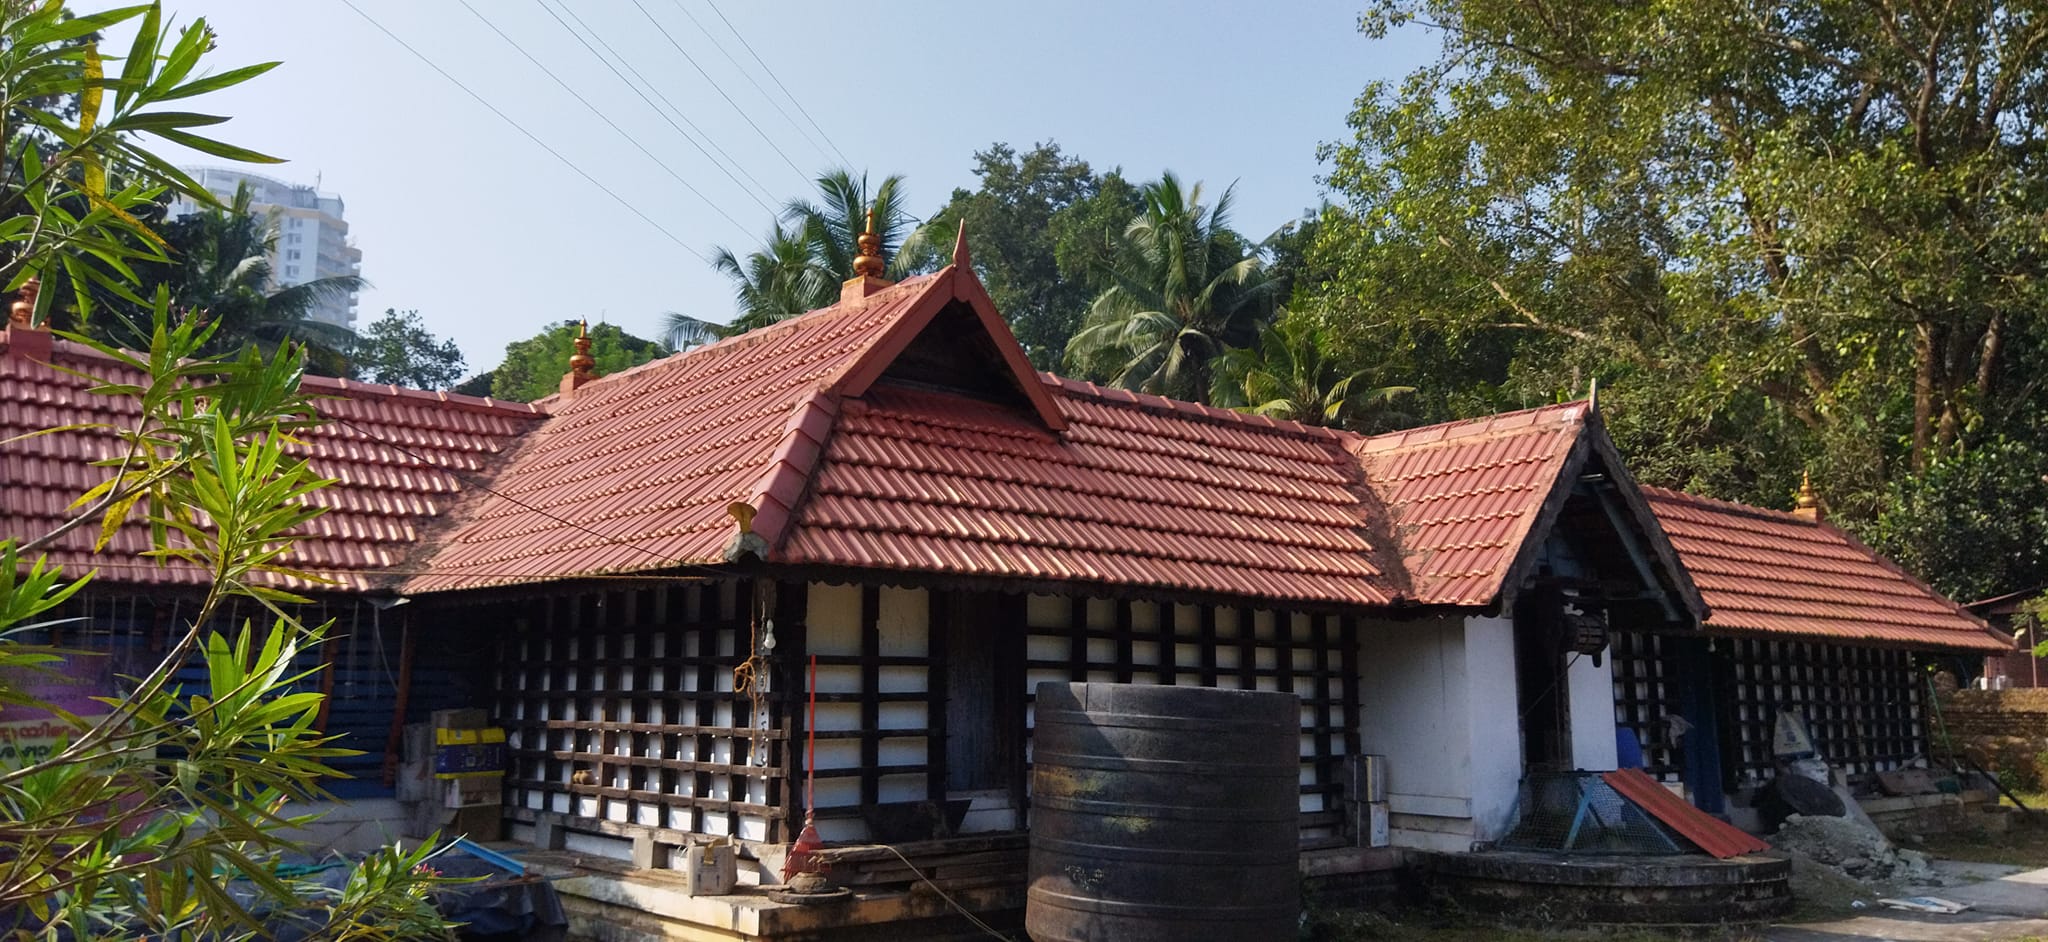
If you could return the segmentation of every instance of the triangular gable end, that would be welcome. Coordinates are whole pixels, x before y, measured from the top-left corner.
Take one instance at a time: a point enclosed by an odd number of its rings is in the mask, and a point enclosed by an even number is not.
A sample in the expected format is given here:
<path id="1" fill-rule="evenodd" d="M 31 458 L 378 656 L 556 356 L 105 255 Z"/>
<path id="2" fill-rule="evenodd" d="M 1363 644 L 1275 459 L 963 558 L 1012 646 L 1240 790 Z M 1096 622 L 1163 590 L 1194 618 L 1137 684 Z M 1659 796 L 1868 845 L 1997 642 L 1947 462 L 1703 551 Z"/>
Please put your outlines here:
<path id="1" fill-rule="evenodd" d="M 845 397 L 859 397 L 884 377 L 903 373 L 907 357 L 924 360 L 926 366 L 939 365 L 932 348 L 940 345 L 972 355 L 976 346 L 993 361 L 994 376 L 1004 392 L 1031 411 L 1049 431 L 1063 431 L 1066 423 L 1050 393 L 970 266 L 952 265 L 940 272 L 933 290 L 927 291 L 916 308 L 890 325 L 882 338 L 835 385 L 831 391 Z M 974 364 L 953 364 L 972 370 Z M 986 379 L 988 372 L 975 371 Z"/>
<path id="2" fill-rule="evenodd" d="M 980 383 L 996 383 L 996 397 L 1019 405 L 1052 432 L 1063 430 L 1066 423 L 1054 400 L 971 268 L 955 264 L 940 271 L 921 289 L 910 309 L 886 322 L 879 337 L 828 386 L 796 405 L 768 467 L 745 503 L 755 509 L 746 529 L 727 548 L 728 561 L 743 555 L 772 556 L 807 493 L 818 460 L 828 444 L 841 399 L 861 397 L 876 384 L 903 371 L 906 361 L 918 361 L 926 368 L 946 366 L 944 354 L 964 350 L 986 362 L 949 364 Z"/>
<path id="3" fill-rule="evenodd" d="M 1578 423 L 1577 437 L 1544 496 L 1537 513 L 1526 519 L 1512 562 L 1505 570 L 1497 605 L 1503 612 L 1512 610 L 1517 592 L 1528 580 L 1547 543 L 1575 495 L 1589 499 L 1622 544 L 1614 548 L 1636 568 L 1643 581 L 1662 591 L 1675 610 L 1684 612 L 1695 627 L 1706 620 L 1708 608 L 1609 435 L 1597 411 L 1588 408 Z"/>

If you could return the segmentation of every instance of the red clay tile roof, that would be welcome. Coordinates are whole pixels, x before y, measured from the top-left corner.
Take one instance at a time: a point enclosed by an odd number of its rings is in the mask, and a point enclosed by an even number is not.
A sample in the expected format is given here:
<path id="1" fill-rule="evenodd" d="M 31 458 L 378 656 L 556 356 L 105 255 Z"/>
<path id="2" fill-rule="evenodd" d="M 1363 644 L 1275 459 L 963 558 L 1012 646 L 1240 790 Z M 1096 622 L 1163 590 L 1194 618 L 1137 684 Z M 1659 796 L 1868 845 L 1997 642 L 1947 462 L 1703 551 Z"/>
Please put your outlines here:
<path id="1" fill-rule="evenodd" d="M 405 591 L 418 592 L 722 562 L 737 531 L 726 506 L 740 500 L 760 508 L 754 526 L 777 562 L 976 575 L 1370 604 L 1389 601 L 1363 532 L 1356 470 L 1336 433 L 1033 374 L 975 278 L 951 268 L 874 295 L 591 383 L 560 403 L 492 486 L 503 496 L 483 498 Z M 969 305 L 1005 363 L 1030 409 L 1000 406 L 958 395 L 874 384 L 939 311 L 955 301 Z"/>
<path id="2" fill-rule="evenodd" d="M 1423 604 L 1481 605 L 1493 602 L 1585 428 L 1586 403 L 1574 402 L 1385 434 L 1356 441 L 1352 447 L 1374 492 L 1389 515 L 1414 600 Z"/>
<path id="3" fill-rule="evenodd" d="M 1068 427 L 1056 435 L 1016 411 L 958 395 L 877 386 L 865 398 L 846 402 L 807 501 L 778 561 L 1156 588 L 1281 599 L 1383 606 L 1393 599 L 1365 531 L 1356 470 L 1335 433 L 1045 376 Z"/>
<path id="4" fill-rule="evenodd" d="M 338 581 L 333 585 L 284 582 L 295 589 L 363 591 L 381 582 L 376 573 L 399 564 L 421 538 L 421 525 L 449 509 L 468 489 L 463 477 L 482 471 L 541 416 L 533 406 L 456 395 L 309 377 L 303 389 L 317 396 L 316 409 L 331 420 L 304 436 L 314 472 L 337 481 L 313 498 L 328 511 L 311 522 L 311 534 L 288 555 L 289 564 Z M 131 400 L 91 394 L 88 381 L 6 351 L 9 335 L 0 331 L 0 533 L 30 537 L 49 532 L 71 515 L 65 509 L 79 494 L 107 478 L 107 470 L 89 463 L 116 454 L 111 434 L 77 431 L 19 439 L 15 436 L 65 424 L 133 421 Z M 50 560 L 78 573 L 96 566 L 102 583 L 198 585 L 199 574 L 182 566 L 160 566 L 135 555 L 148 547 L 146 533 L 138 526 L 124 528 L 101 555 L 90 553 L 99 528 L 92 524 L 66 533 L 49 551 Z M 56 340 L 53 361 L 62 366 L 107 380 L 138 382 L 133 372 L 85 346 Z"/>
<path id="5" fill-rule="evenodd" d="M 428 573 L 407 581 L 406 592 L 424 592 L 723 562 L 736 530 L 727 505 L 742 501 L 759 509 L 753 529 L 772 545 L 779 537 L 809 480 L 813 462 L 830 434 L 841 397 L 863 393 L 884 366 L 968 283 L 980 294 L 978 283 L 949 270 L 913 278 L 874 294 L 594 381 L 565 399 L 548 403 L 552 415 L 493 484 L 499 495 L 481 500 L 430 560 Z M 1049 394 L 1029 388 L 1025 392 L 1056 423 Z M 981 317 L 996 318 L 983 293 Z M 1010 339 L 1015 367 L 1026 365 Z"/>
<path id="6" fill-rule="evenodd" d="M 1794 636 L 1990 652 L 2010 649 L 2010 641 L 1838 528 L 1781 512 L 1655 488 L 1642 489 L 1712 611 L 1705 625 L 1711 631 L 1771 636 Z"/>

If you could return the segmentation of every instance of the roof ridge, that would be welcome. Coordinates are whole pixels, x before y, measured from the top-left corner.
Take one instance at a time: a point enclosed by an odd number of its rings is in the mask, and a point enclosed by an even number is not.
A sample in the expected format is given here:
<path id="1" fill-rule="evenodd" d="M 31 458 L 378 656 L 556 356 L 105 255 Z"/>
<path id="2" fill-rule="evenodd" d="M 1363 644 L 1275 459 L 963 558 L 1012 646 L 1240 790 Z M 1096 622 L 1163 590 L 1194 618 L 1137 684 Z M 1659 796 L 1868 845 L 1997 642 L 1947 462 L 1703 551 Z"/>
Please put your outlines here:
<path id="1" fill-rule="evenodd" d="M 469 411 L 513 417 L 545 417 L 545 411 L 532 404 L 445 391 L 430 390 L 308 374 L 301 376 L 301 388 L 312 387 L 330 389 L 340 394 L 338 398 L 359 399 L 374 396 L 385 399 L 417 400 L 426 403 L 453 406 Z M 84 343 L 62 338 L 52 338 L 52 361 L 60 357 L 87 360 L 132 369 L 132 365 Z M 7 349 L 6 332 L 0 330 L 0 350 Z M 140 356 L 141 351 L 126 351 Z M 53 362 L 48 366 L 63 369 Z"/>
<path id="2" fill-rule="evenodd" d="M 1801 517 L 1788 510 L 1781 510 L 1698 494 L 1677 489 L 1641 484 L 1641 489 L 1648 498 L 1713 507 L 1753 518 L 1793 524 L 1815 528 L 1822 526 L 1821 522 Z"/>
<path id="3" fill-rule="evenodd" d="M 1369 453 L 1404 448 L 1423 448 L 1451 442 L 1464 442 L 1474 437 L 1523 431 L 1533 427 L 1534 423 L 1518 424 L 1513 421 L 1524 417 L 1534 417 L 1546 412 L 1557 412 L 1584 421 L 1592 411 L 1590 401 L 1581 399 L 1483 416 L 1436 423 L 1366 436 L 1356 436 L 1352 451 L 1362 457 Z"/>
<path id="4" fill-rule="evenodd" d="M 301 389 L 309 385 L 334 387 L 350 399 L 375 396 L 387 399 L 413 400 L 438 405 L 454 406 L 479 413 L 517 417 L 546 418 L 547 412 L 535 404 L 443 391 L 426 390 L 389 384 L 380 384 L 342 378 L 306 375 L 301 380 Z"/>
<path id="5" fill-rule="evenodd" d="M 1363 437 L 1346 430 L 1310 425 L 1292 420 L 1273 418 L 1184 400 L 1104 386 L 1093 382 L 1066 377 L 1046 371 L 1039 371 L 1041 380 L 1063 394 L 1086 398 L 1115 407 L 1130 407 L 1281 433 L 1321 442 L 1343 442 Z"/>
<path id="6" fill-rule="evenodd" d="M 745 332 L 661 357 L 595 378 L 582 388 L 587 389 L 607 381 L 660 367 L 671 367 L 714 350 L 728 351 L 762 342 L 794 329 L 797 325 L 814 323 L 838 316 L 857 313 L 881 301 L 889 300 L 891 295 L 908 286 L 924 285 L 939 273 L 933 272 L 907 278 L 881 291 L 850 304 L 843 300 L 827 306 L 806 311 Z M 560 394 L 552 394 L 535 402 L 542 402 L 557 398 Z"/>

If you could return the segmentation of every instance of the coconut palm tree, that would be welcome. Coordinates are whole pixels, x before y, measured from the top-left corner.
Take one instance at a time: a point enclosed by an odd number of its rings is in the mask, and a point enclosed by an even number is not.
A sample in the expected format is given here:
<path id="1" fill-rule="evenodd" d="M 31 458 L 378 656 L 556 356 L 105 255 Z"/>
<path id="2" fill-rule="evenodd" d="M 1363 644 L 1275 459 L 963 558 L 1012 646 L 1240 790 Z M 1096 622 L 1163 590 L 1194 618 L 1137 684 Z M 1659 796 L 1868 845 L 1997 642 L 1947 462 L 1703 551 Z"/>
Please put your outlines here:
<path id="1" fill-rule="evenodd" d="M 1347 373 L 1323 352 L 1329 347 L 1322 331 L 1313 323 L 1301 318 L 1283 317 L 1262 334 L 1256 347 L 1230 349 L 1215 363 L 1211 399 L 1212 404 L 1310 425 L 1349 426 L 1369 430 L 1397 417 L 1383 411 L 1394 400 L 1415 391 L 1413 386 L 1365 387 L 1366 370 Z"/>
<path id="2" fill-rule="evenodd" d="M 161 225 L 159 232 L 167 245 L 168 262 L 135 266 L 141 283 L 136 294 L 149 298 L 159 285 L 168 288 L 172 304 L 217 325 L 204 353 L 225 355 L 251 344 L 269 352 L 291 341 L 304 348 L 309 372 L 345 376 L 355 335 L 349 328 L 313 319 L 312 313 L 325 300 L 361 290 L 368 282 L 357 276 L 332 276 L 288 286 L 277 285 L 269 258 L 278 240 L 278 218 L 253 211 L 250 191 L 244 183 L 225 209 L 204 208 Z M 127 311 L 109 311 L 115 316 L 96 318 L 94 327 L 112 342 L 147 350 L 150 318 Z"/>
<path id="3" fill-rule="evenodd" d="M 1212 207 L 1203 207 L 1200 183 L 1187 189 L 1171 171 L 1141 189 L 1141 211 L 1116 240 L 1102 274 L 1109 286 L 1093 302 L 1081 328 L 1067 343 L 1066 362 L 1084 375 L 1130 389 L 1201 401 L 1211 392 L 1212 363 L 1228 349 L 1251 345 L 1272 315 L 1276 287 L 1266 274 L 1260 250 L 1228 228 L 1233 188 L 1226 189 Z"/>
<path id="4" fill-rule="evenodd" d="M 840 280 L 819 258 L 814 241 L 806 236 L 806 224 L 801 222 L 786 227 L 777 222 L 761 249 L 748 254 L 743 260 L 728 248 L 718 248 L 712 267 L 732 280 L 739 313 L 721 332 L 731 336 L 829 305 L 837 300 Z M 672 335 L 671 346 L 682 347 Z"/>
<path id="5" fill-rule="evenodd" d="M 901 174 L 889 175 L 870 191 L 865 172 L 857 178 L 847 169 L 834 169 L 818 177 L 819 202 L 793 198 L 785 207 L 782 219 L 796 227 L 811 247 L 813 261 L 830 275 L 834 285 L 853 277 L 853 258 L 858 254 L 856 239 L 865 229 L 867 211 L 873 210 L 877 235 L 892 279 L 913 273 L 926 259 L 924 232 L 906 208 L 907 201 Z"/>

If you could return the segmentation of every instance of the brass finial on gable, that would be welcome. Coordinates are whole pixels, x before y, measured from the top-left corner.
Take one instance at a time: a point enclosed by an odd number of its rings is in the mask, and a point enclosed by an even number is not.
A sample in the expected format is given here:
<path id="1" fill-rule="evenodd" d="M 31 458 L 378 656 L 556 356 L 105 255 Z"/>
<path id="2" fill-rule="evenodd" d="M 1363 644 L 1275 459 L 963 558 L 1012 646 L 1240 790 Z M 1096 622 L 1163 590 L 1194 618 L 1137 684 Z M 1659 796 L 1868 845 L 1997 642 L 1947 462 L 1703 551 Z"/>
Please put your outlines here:
<path id="1" fill-rule="evenodd" d="M 1817 522 L 1823 520 L 1824 510 L 1821 501 L 1811 485 L 1810 472 L 1803 472 L 1802 483 L 1795 501 L 1794 516 Z"/>
<path id="2" fill-rule="evenodd" d="M 865 214 L 865 229 L 857 239 L 859 253 L 854 260 L 853 269 L 856 277 L 868 277 L 881 278 L 886 270 L 881 253 L 880 238 L 875 234 L 874 210 L 870 207 Z"/>
<path id="3" fill-rule="evenodd" d="M 591 343 L 588 333 L 587 319 L 579 321 L 579 332 L 573 342 L 575 351 L 569 359 L 570 370 L 561 381 L 560 392 L 565 396 L 572 394 L 576 389 L 596 378 L 594 373 L 595 359 L 590 355 Z"/>
<path id="4" fill-rule="evenodd" d="M 966 267 L 971 266 L 971 261 L 966 233 L 966 223 L 964 217 L 960 220 L 952 257 L 953 266 Z"/>
<path id="5" fill-rule="evenodd" d="M 32 325 L 40 284 L 38 277 L 30 277 L 18 289 L 17 298 L 11 305 L 9 316 L 9 328 L 29 329 Z"/>
<path id="6" fill-rule="evenodd" d="M 866 213 L 866 230 L 856 239 L 859 252 L 853 260 L 853 276 L 842 284 L 841 303 L 856 301 L 869 296 L 893 284 L 884 278 L 885 265 L 881 250 L 881 241 L 874 230 L 874 211 L 871 207 Z"/>

